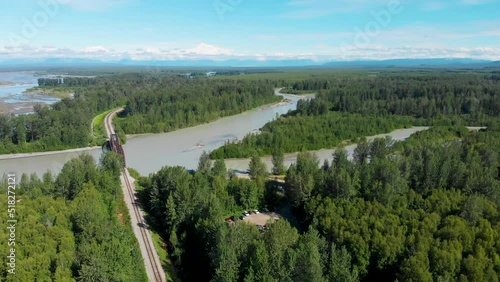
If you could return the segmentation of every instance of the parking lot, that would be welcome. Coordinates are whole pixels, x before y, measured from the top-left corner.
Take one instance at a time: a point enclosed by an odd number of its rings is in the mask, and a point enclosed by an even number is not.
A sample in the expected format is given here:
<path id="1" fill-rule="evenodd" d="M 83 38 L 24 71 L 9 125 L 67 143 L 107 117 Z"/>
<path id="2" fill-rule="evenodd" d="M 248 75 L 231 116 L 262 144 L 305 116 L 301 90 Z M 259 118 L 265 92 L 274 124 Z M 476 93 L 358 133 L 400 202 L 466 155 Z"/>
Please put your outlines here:
<path id="1" fill-rule="evenodd" d="M 251 214 L 243 219 L 244 221 L 257 225 L 262 225 L 262 226 L 266 225 L 269 220 L 277 220 L 281 217 L 278 214 L 270 212 L 262 212 L 258 214 Z"/>

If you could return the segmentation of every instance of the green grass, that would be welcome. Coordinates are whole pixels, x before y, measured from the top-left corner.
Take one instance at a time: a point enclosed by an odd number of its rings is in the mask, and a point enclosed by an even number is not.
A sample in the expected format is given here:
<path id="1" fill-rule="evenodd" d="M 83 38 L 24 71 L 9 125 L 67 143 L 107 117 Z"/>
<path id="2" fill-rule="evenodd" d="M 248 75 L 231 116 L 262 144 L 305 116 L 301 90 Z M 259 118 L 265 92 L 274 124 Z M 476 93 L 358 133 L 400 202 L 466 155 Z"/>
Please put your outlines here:
<path id="1" fill-rule="evenodd" d="M 109 113 L 123 107 L 119 107 L 117 108 L 111 109 L 104 112 L 96 116 L 93 121 L 93 130 L 92 135 L 96 138 L 102 137 L 107 138 L 107 135 L 104 123 L 105 118 Z"/>
<path id="2" fill-rule="evenodd" d="M 50 96 L 63 99 L 63 98 L 67 98 L 71 96 L 69 95 L 75 92 L 72 88 L 65 87 L 65 88 L 59 87 L 61 88 L 51 87 L 43 87 L 37 86 L 39 87 L 34 87 L 27 90 L 26 93 L 30 94 L 33 93 Z"/>
<path id="3" fill-rule="evenodd" d="M 104 122 L 105 116 L 110 112 L 113 110 L 109 110 L 105 112 L 100 114 L 94 118 L 93 123 L 93 133 L 92 131 L 93 140 L 91 141 L 91 145 L 101 146 L 102 145 L 106 142 L 107 138 L 106 129 L 105 131 Z"/>
<path id="4" fill-rule="evenodd" d="M 102 113 L 95 117 L 95 118 L 93 121 L 93 131 L 92 133 L 95 138 L 101 137 L 105 137 L 106 139 L 106 131 L 104 125 L 104 120 L 107 114 L 114 110 L 109 110 L 107 111 Z"/>
<path id="5" fill-rule="evenodd" d="M 93 139 L 90 144 L 91 145 L 101 146 L 105 143 L 107 139 L 107 135 L 106 130 L 104 124 L 104 122 L 106 115 L 115 110 L 120 108 L 115 108 L 106 111 L 96 116 L 93 120 L 93 131 L 92 133 Z"/>
<path id="6" fill-rule="evenodd" d="M 128 172 L 129 172 L 130 176 L 137 180 L 142 176 L 140 174 L 136 169 L 132 168 L 128 167 L 130 168 L 127 168 Z M 136 191 L 137 189 L 139 187 L 136 187 Z"/>
<path id="7" fill-rule="evenodd" d="M 154 245 L 159 257 L 164 271 L 166 276 L 166 280 L 169 281 L 175 282 L 180 281 L 176 275 L 176 272 L 172 263 L 168 255 L 167 251 L 163 246 L 165 245 L 159 234 L 152 230 L 150 230 L 152 236 L 153 242 Z"/>
<path id="8" fill-rule="evenodd" d="M 131 227 L 131 221 L 130 216 L 124 197 L 121 187 L 117 187 L 117 207 L 116 212 L 117 220 L 119 220 L 120 224 L 126 225 Z M 132 229 L 129 230 L 133 233 Z"/>

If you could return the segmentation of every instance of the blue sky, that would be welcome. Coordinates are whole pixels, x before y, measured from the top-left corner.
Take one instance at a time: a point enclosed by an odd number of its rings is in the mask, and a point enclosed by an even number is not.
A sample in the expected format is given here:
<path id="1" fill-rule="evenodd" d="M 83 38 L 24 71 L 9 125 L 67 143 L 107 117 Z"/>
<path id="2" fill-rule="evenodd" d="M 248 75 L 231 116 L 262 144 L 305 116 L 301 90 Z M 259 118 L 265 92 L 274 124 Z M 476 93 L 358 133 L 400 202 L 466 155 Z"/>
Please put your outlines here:
<path id="1" fill-rule="evenodd" d="M 109 61 L 122 59 L 145 60 L 188 60 L 209 59 L 213 60 L 244 59 L 270 60 L 283 59 L 310 59 L 316 61 L 368 59 L 411 58 L 470 58 L 500 60 L 500 0 L 433 0 L 427 1 L 405 0 L 178 0 L 18 0 L 18 1 L 0 1 L 0 60 L 19 58 L 91 58 Z"/>

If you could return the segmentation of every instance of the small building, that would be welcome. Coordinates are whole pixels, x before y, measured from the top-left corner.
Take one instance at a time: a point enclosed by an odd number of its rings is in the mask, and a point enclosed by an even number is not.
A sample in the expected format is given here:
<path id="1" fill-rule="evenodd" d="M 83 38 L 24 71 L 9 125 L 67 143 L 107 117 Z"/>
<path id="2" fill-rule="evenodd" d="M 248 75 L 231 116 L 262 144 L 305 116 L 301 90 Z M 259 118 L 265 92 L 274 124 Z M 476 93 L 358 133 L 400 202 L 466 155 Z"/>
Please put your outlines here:
<path id="1" fill-rule="evenodd" d="M 183 73 L 185 74 L 180 74 L 179 77 L 188 78 L 193 78 L 192 73 Z"/>
<path id="2" fill-rule="evenodd" d="M 216 72 L 207 72 L 206 75 L 208 77 L 214 76 L 218 73 Z"/>

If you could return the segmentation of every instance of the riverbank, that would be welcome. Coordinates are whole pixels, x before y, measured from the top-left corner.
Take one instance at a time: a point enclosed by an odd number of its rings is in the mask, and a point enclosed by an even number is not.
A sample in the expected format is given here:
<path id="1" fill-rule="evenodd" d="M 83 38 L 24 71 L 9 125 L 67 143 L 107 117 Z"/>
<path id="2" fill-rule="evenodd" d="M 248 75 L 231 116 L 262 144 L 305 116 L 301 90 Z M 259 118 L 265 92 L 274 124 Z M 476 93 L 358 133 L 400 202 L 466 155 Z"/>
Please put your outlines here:
<path id="1" fill-rule="evenodd" d="M 290 96 L 295 98 L 304 99 L 311 99 L 316 97 L 317 93 L 309 93 L 299 94 L 285 93 L 281 91 L 286 90 L 283 88 L 275 88 L 275 95 L 285 95 Z"/>
<path id="2" fill-rule="evenodd" d="M 366 137 L 369 142 L 377 138 L 384 138 L 388 136 L 392 138 L 393 140 L 398 141 L 404 140 L 409 137 L 413 134 L 420 131 L 428 130 L 431 127 L 411 127 L 413 128 L 400 129 L 387 133 L 370 136 Z M 244 174 L 248 170 L 250 159 L 246 158 L 240 158 L 236 159 L 225 159 L 226 165 L 228 169 L 235 170 L 239 174 Z M 319 158 L 321 165 L 323 160 L 327 159 L 330 163 L 333 158 L 332 155 L 339 147 L 333 148 L 328 148 L 317 150 L 308 151 L 314 154 Z M 292 164 L 296 162 L 299 151 L 294 153 L 289 153 L 285 154 L 285 166 L 288 167 Z M 260 159 L 265 163 L 267 168 L 269 172 L 271 172 L 272 166 L 272 156 L 265 156 Z M 358 144 L 350 144 L 342 147 L 347 150 L 349 157 L 351 157 L 354 151 Z"/>
<path id="3" fill-rule="evenodd" d="M 93 146 L 95 147 L 91 147 L 72 149 L 56 151 L 43 152 L 27 153 L 10 154 L 0 155 L 0 160 L 11 160 L 16 159 L 27 158 L 45 156 L 61 154 L 73 153 L 77 153 L 95 150 L 102 148 L 99 146 Z"/>
<path id="4" fill-rule="evenodd" d="M 46 89 L 39 87 L 33 87 L 23 92 L 23 94 L 28 95 L 35 95 L 35 94 L 60 98 L 69 98 L 73 96 L 74 95 L 73 91 L 64 90 L 50 89 Z"/>
<path id="5" fill-rule="evenodd" d="M 0 114 L 11 114 L 18 115 L 27 114 L 33 112 L 33 108 L 36 103 L 17 102 L 15 103 L 9 103 L 6 101 L 12 98 L 8 97 L 3 97 L 5 98 L 0 98 Z"/>
<path id="6" fill-rule="evenodd" d="M 414 134 L 418 132 L 427 130 L 431 127 L 421 126 L 423 127 L 414 127 L 403 129 L 398 129 L 389 133 L 380 134 L 366 137 L 368 141 L 372 141 L 377 138 L 391 137 L 395 141 L 402 141 Z M 339 148 L 343 147 L 348 153 L 349 158 L 351 158 L 358 144 L 344 142 L 342 146 L 338 146 L 333 148 L 307 151 L 316 155 L 320 161 L 320 165 L 327 159 L 330 163 L 333 159 L 333 153 Z M 238 176 L 245 176 L 249 166 L 250 160 L 249 158 L 236 158 L 231 159 L 225 159 L 226 167 L 235 171 Z M 296 162 L 299 151 L 294 153 L 289 153 L 285 154 L 285 166 L 287 167 Z M 269 172 L 271 172 L 272 166 L 272 156 L 265 156 L 261 157 Z M 478 131 L 487 127 L 467 127 L 468 130 L 473 131 Z"/>
<path id="7" fill-rule="evenodd" d="M 287 93 L 282 92 L 281 93 L 282 89 L 278 92 L 281 94 L 287 95 L 295 97 L 300 97 L 298 98 L 302 97 L 313 96 L 313 97 L 317 95 L 317 93 L 310 92 L 304 93 L 295 93 L 297 94 Z"/>
<path id="8" fill-rule="evenodd" d="M 185 128 L 181 128 L 171 131 L 167 132 L 153 133 L 127 134 L 126 136 L 127 140 L 131 140 L 135 138 L 142 137 L 165 134 L 196 127 L 199 126 L 216 122 L 223 119 L 229 118 L 233 116 L 243 115 L 255 111 L 260 111 L 271 110 L 277 108 L 288 106 L 293 104 L 296 102 L 285 98 L 280 101 L 268 104 L 263 105 L 237 114 L 228 116 L 220 117 L 216 119 L 197 125 Z M 288 94 L 278 93 L 279 89 L 275 89 L 275 96 L 289 95 Z M 304 99 L 308 97 L 301 96 L 303 97 L 296 96 L 300 99 Z M 294 96 L 296 95 L 291 95 Z"/>
<path id="9" fill-rule="evenodd" d="M 259 108 L 257 109 L 264 110 L 265 110 L 277 107 L 288 105 L 293 103 L 293 101 L 287 99 L 283 99 L 285 100 L 276 103 L 267 105 Z"/>
<path id="10" fill-rule="evenodd" d="M 97 149 L 102 148 L 99 146 L 92 147 L 78 148 L 66 150 L 44 152 L 24 153 L 12 154 L 0 155 L 0 160 L 12 160 L 17 159 L 44 156 L 81 152 L 91 151 Z M 294 102 L 292 101 L 288 102 L 283 100 L 281 101 L 261 106 L 254 109 L 235 115 L 235 116 L 258 110 L 263 110 L 285 106 Z M 100 125 L 96 123 L 102 124 L 104 121 L 100 121 L 99 119 L 104 117 L 108 113 L 117 109 L 114 109 L 101 114 L 95 117 L 91 124 L 91 131 L 95 137 L 98 137 L 94 131 Z M 133 139 L 133 138 L 149 136 L 159 134 L 148 133 L 143 134 L 137 134 L 127 135 L 127 139 Z M 7 106 L 6 110 L 13 111 L 12 107 L 21 106 L 14 104 L 0 104 L 0 111 L 2 110 L 2 106 Z M 26 113 L 32 111 L 33 105 L 27 105 L 23 102 L 23 109 Z M 213 121 L 204 124 L 209 124 L 229 117 L 224 117 Z M 161 134 L 166 134 L 164 133 L 158 133 Z"/>

